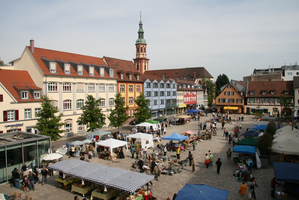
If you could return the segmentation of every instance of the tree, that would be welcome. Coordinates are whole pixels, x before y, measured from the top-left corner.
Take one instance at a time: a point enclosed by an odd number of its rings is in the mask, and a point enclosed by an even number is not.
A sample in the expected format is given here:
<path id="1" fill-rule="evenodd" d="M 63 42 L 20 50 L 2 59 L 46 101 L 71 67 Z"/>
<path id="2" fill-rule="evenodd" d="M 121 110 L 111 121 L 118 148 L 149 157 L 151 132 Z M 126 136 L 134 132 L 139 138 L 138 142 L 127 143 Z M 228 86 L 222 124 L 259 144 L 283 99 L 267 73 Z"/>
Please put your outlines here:
<path id="1" fill-rule="evenodd" d="M 62 114 L 56 115 L 54 114 L 58 113 L 58 109 L 53 105 L 52 100 L 50 100 L 47 96 L 43 96 L 42 98 L 41 109 L 37 114 L 38 119 L 36 125 L 39 132 L 39 134 L 43 135 L 50 136 L 52 141 L 56 141 L 61 138 L 60 133 L 64 133 L 64 130 L 60 130 L 61 127 L 65 125 L 65 123 L 61 123 L 61 117 L 63 116 Z"/>
<path id="2" fill-rule="evenodd" d="M 87 131 L 94 131 L 94 130 L 102 128 L 105 123 L 105 117 L 103 113 L 101 111 L 103 110 L 99 108 L 101 99 L 100 97 L 97 101 L 92 95 L 88 95 L 87 98 L 87 100 L 82 108 L 83 112 L 82 114 L 77 121 L 79 123 L 83 123 L 81 124 L 87 125 Z"/>
<path id="3" fill-rule="evenodd" d="M 1 57 L 0 60 L 0 66 L 4 66 L 5 65 L 4 61 L 1 60 Z"/>
<path id="4" fill-rule="evenodd" d="M 145 99 L 145 97 L 143 93 L 139 93 L 141 94 L 136 98 L 138 99 L 134 99 L 134 101 L 137 105 L 138 106 L 135 111 L 137 111 L 134 113 L 135 119 L 135 120 L 139 122 L 143 122 L 150 118 L 151 116 L 150 110 L 148 106 L 148 104 L 150 101 L 149 99 Z"/>
<path id="5" fill-rule="evenodd" d="M 289 109 L 290 111 L 288 114 L 287 110 L 285 113 L 287 117 L 288 115 L 291 116 L 292 114 L 291 107 L 293 107 L 292 98 L 284 96 L 285 95 L 280 95 L 279 98 L 281 109 L 281 119 L 282 121 L 283 113 L 283 109 Z"/>
<path id="6" fill-rule="evenodd" d="M 202 84 L 203 88 L 207 91 L 208 97 L 208 106 L 211 107 L 214 99 L 215 99 L 216 86 L 214 82 L 211 80 L 207 78 L 203 78 L 202 80 Z"/>
<path id="7" fill-rule="evenodd" d="M 122 98 L 120 93 L 117 93 L 114 101 L 115 105 L 115 107 L 112 111 L 112 109 L 110 109 L 111 112 L 108 118 L 110 121 L 110 126 L 117 127 L 118 127 L 118 133 L 119 131 L 119 127 L 123 125 L 126 120 L 130 118 L 127 113 L 127 112 L 129 108 L 128 106 L 125 106 L 125 102 L 123 96 Z"/>
<path id="8" fill-rule="evenodd" d="M 221 74 L 217 77 L 216 84 L 216 89 L 217 87 L 216 92 L 216 96 L 217 96 L 219 95 L 221 91 L 221 87 L 222 87 L 229 83 L 229 77 L 228 79 L 227 75 L 223 74 L 221 76 Z"/>

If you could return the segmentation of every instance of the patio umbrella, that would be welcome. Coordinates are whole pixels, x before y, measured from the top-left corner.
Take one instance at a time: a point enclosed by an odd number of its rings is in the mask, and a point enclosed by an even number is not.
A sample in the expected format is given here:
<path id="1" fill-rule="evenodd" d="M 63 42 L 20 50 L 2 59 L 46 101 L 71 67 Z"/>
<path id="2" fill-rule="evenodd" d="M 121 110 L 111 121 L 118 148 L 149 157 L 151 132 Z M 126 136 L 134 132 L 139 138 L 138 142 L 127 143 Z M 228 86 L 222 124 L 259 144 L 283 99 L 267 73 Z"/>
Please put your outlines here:
<path id="1" fill-rule="evenodd" d="M 78 145 L 83 145 L 84 144 L 83 141 L 75 141 L 70 144 L 75 146 Z"/>
<path id="2" fill-rule="evenodd" d="M 226 200 L 228 197 L 229 191 L 225 190 L 218 189 L 208 185 L 192 184 L 186 184 L 178 193 L 177 197 L 174 199 L 179 200 L 191 199 L 194 200 Z"/>
<path id="3" fill-rule="evenodd" d="M 43 157 L 42 159 L 46 161 L 55 160 L 60 158 L 64 156 L 63 155 L 56 153 L 53 153 L 49 154 Z"/>
<path id="4" fill-rule="evenodd" d="M 256 131 L 252 130 L 248 131 L 247 131 L 242 134 L 242 135 L 246 136 L 257 137 L 260 133 Z"/>
<path id="5" fill-rule="evenodd" d="M 184 133 L 189 134 L 193 134 L 195 133 L 190 130 L 189 130 Z"/>
<path id="6" fill-rule="evenodd" d="M 88 144 L 92 143 L 92 140 L 87 139 L 82 141 L 84 144 L 88 143 Z"/>
<path id="7" fill-rule="evenodd" d="M 258 130 L 265 130 L 267 127 L 267 125 L 263 124 L 255 126 L 251 129 Z"/>

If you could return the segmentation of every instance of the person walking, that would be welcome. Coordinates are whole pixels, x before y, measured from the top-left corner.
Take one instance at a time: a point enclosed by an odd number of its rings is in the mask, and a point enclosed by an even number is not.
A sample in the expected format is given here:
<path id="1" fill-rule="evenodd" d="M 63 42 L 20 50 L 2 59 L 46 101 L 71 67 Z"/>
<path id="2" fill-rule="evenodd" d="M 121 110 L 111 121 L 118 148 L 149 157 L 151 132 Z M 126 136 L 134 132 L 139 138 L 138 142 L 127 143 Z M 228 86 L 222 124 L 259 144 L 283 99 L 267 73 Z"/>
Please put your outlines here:
<path id="1" fill-rule="evenodd" d="M 249 190 L 249 195 L 248 193 L 249 197 L 249 200 L 253 199 L 252 198 L 256 199 L 255 188 L 256 186 L 258 189 L 258 185 L 257 185 L 254 177 L 252 177 L 252 178 L 248 184 Z"/>
<path id="2" fill-rule="evenodd" d="M 192 157 L 192 168 L 191 172 L 193 173 L 195 170 L 195 160 L 193 156 Z"/>
<path id="3" fill-rule="evenodd" d="M 140 152 L 140 147 L 137 147 L 135 150 L 136 158 L 137 160 Z"/>
<path id="4" fill-rule="evenodd" d="M 19 171 L 16 167 L 12 174 L 13 180 L 14 180 L 14 184 L 15 188 L 19 189 L 20 180 L 20 176 Z"/>
<path id="5" fill-rule="evenodd" d="M 252 171 L 252 167 L 254 166 L 253 160 L 252 162 L 252 158 L 250 158 L 250 161 L 248 163 L 248 169 L 251 175 Z"/>
<path id="6" fill-rule="evenodd" d="M 212 152 L 210 152 L 209 160 L 209 164 L 212 168 L 213 164 L 213 156 Z"/>
<path id="7" fill-rule="evenodd" d="M 42 178 L 42 185 L 44 185 L 45 184 L 48 171 L 45 167 L 44 167 L 42 171 L 41 170 Z"/>
<path id="8" fill-rule="evenodd" d="M 33 191 L 35 190 L 34 185 L 35 179 L 35 175 L 31 170 L 29 173 L 29 186 L 30 190 L 34 190 Z"/>
<path id="9" fill-rule="evenodd" d="M 220 169 L 222 165 L 221 159 L 219 157 L 218 160 L 216 162 L 217 169 L 217 173 L 220 174 Z"/>
<path id="10" fill-rule="evenodd" d="M 194 140 L 192 144 L 193 146 L 193 151 L 195 151 L 195 149 L 196 141 Z"/>
<path id="11" fill-rule="evenodd" d="M 164 154 L 165 157 L 167 153 L 167 146 L 165 145 L 163 150 Z"/>
<path id="12" fill-rule="evenodd" d="M 29 180 L 27 176 L 28 175 L 25 175 L 23 181 L 24 191 L 25 193 L 29 191 L 28 188 L 29 184 Z"/>
<path id="13" fill-rule="evenodd" d="M 180 160 L 180 153 L 181 149 L 178 147 L 176 151 L 177 155 L 177 159 Z"/>
<path id="14" fill-rule="evenodd" d="M 231 158 L 232 152 L 230 148 L 228 148 L 228 150 L 226 152 L 227 156 L 227 160 L 231 160 Z"/>
<path id="15" fill-rule="evenodd" d="M 205 163 L 207 169 L 209 166 L 209 157 L 207 153 L 206 154 L 205 159 Z"/>
<path id="16" fill-rule="evenodd" d="M 243 200 L 244 200 L 245 194 L 246 196 L 247 186 L 245 185 L 245 181 L 243 181 L 241 187 L 240 185 L 239 191 L 240 199 Z"/>
<path id="17" fill-rule="evenodd" d="M 189 166 L 193 165 L 192 164 L 192 160 L 193 156 L 190 150 L 188 156 L 189 162 Z"/>
<path id="18" fill-rule="evenodd" d="M 132 146 L 130 151 L 132 156 L 132 158 L 134 158 L 135 150 L 136 149 Z"/>

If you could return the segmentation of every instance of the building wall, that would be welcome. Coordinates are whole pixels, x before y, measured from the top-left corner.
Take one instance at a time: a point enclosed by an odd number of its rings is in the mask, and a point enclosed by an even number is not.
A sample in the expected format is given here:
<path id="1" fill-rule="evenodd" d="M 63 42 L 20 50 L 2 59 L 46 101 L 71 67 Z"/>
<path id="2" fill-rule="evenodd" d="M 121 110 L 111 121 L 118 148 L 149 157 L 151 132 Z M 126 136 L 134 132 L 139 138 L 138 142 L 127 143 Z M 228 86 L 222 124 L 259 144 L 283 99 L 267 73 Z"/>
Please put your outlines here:
<path id="1" fill-rule="evenodd" d="M 223 90 L 216 98 L 216 104 L 218 107 L 218 112 L 226 112 L 224 108 L 225 107 L 238 107 L 238 110 L 232 110 L 229 112 L 233 112 L 242 113 L 242 110 L 244 106 L 244 98 L 241 96 L 239 94 L 232 86 L 228 85 L 227 87 L 223 89 Z M 241 102 L 239 104 L 238 102 L 238 98 Z M 228 94 L 229 92 L 229 96 Z"/>
<path id="2" fill-rule="evenodd" d="M 267 81 L 271 80 L 272 81 L 280 81 L 284 80 L 282 78 L 282 74 L 267 74 L 263 75 L 255 75 L 247 76 L 243 77 L 243 81 Z"/>
<path id="3" fill-rule="evenodd" d="M 283 80 L 286 81 L 293 81 L 293 77 L 296 76 L 298 76 L 299 74 L 299 70 L 290 70 L 286 69 L 285 72 L 284 77 L 283 75 Z"/>

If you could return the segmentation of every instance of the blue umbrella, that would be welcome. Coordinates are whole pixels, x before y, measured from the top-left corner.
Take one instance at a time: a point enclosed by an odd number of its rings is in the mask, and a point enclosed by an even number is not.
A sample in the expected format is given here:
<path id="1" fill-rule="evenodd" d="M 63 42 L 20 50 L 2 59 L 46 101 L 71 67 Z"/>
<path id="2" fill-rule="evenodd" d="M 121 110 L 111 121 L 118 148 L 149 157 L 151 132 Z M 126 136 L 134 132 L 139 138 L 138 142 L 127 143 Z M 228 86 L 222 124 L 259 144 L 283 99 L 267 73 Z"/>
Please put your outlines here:
<path id="1" fill-rule="evenodd" d="M 190 109 L 190 110 L 185 113 L 196 113 L 198 112 L 192 109 Z"/>
<path id="2" fill-rule="evenodd" d="M 192 184 L 186 184 L 178 193 L 177 197 L 174 199 L 179 200 L 184 200 L 188 199 L 197 200 L 226 200 L 228 197 L 229 191 L 225 190 L 218 189 L 208 185 Z"/>
<path id="3" fill-rule="evenodd" d="M 267 125 L 262 124 L 260 125 L 255 126 L 251 129 L 258 130 L 265 130 L 267 127 Z"/>
<path id="4" fill-rule="evenodd" d="M 184 136 L 180 135 L 176 132 L 175 132 L 171 135 L 167 135 L 169 136 L 162 137 L 162 140 L 170 140 L 177 141 L 181 141 L 185 140 L 189 138 L 188 136 Z"/>
<path id="5" fill-rule="evenodd" d="M 248 131 L 247 131 L 242 134 L 242 135 L 246 136 L 257 137 L 260 133 L 256 131 L 252 130 Z"/>

